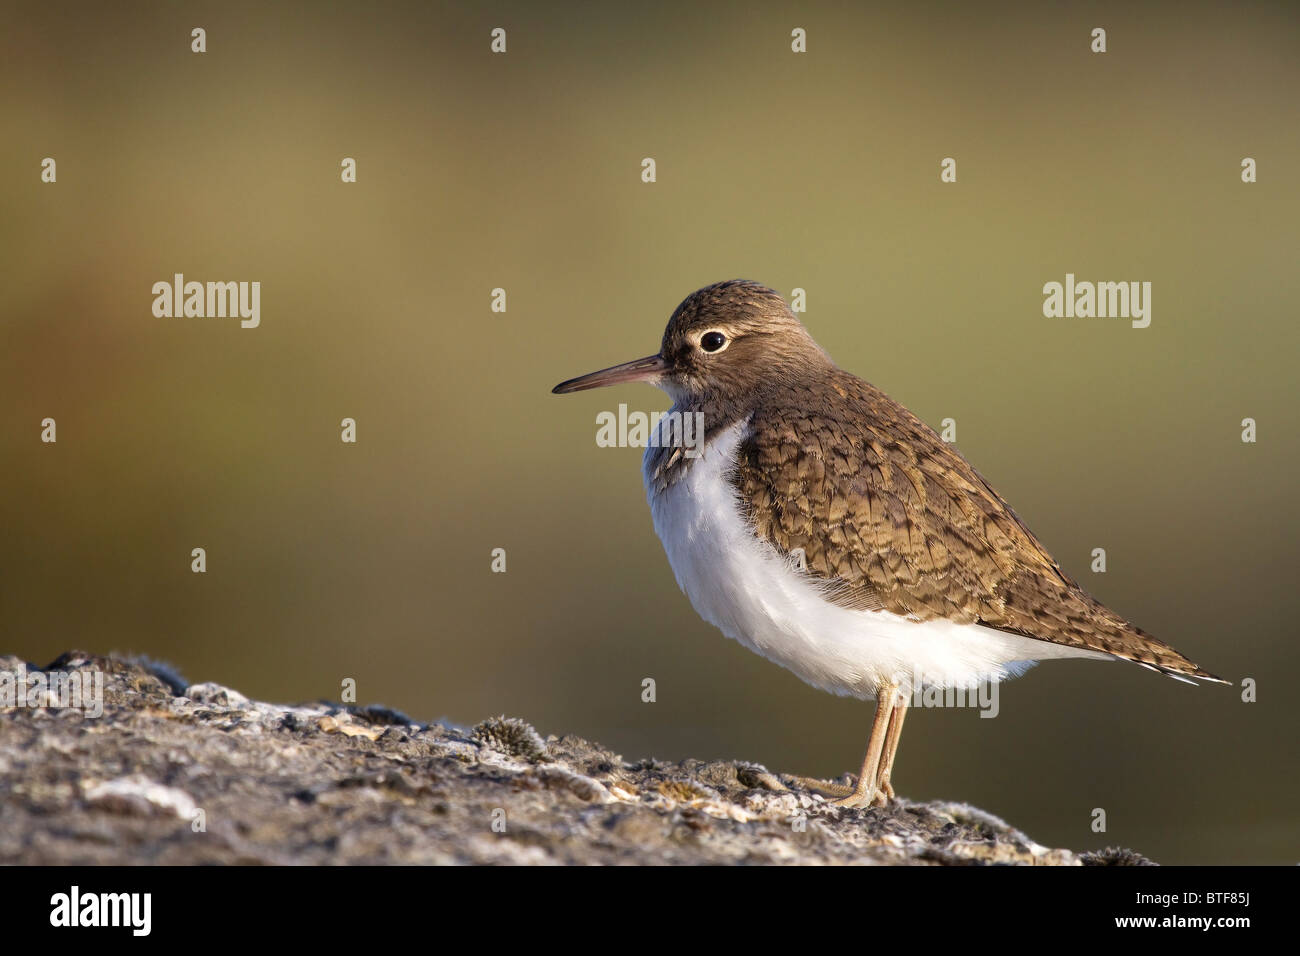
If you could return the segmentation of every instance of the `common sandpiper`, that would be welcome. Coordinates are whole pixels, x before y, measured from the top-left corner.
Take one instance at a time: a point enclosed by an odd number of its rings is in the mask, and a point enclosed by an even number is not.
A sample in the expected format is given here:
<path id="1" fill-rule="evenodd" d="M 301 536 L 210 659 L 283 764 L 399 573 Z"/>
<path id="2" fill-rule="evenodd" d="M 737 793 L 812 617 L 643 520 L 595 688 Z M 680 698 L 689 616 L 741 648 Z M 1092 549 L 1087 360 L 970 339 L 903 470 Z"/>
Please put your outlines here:
<path id="1" fill-rule="evenodd" d="M 917 688 L 969 688 L 1014 677 L 1039 660 L 1058 658 L 1122 659 L 1177 678 L 1222 681 L 1096 601 L 1072 579 L 967 460 L 920 419 L 875 387 L 834 365 L 777 292 L 756 282 L 732 279 L 688 295 L 670 317 L 659 353 L 563 382 L 552 390 L 560 394 L 633 381 L 655 384 L 673 398 L 673 411 L 644 453 L 643 476 L 655 527 L 679 585 L 700 615 L 723 633 L 824 691 L 878 701 L 866 755 L 854 787 L 837 790 L 845 807 L 883 805 L 895 796 L 890 777 L 909 700 Z M 704 445 L 688 454 L 666 425 L 703 412 Z"/>

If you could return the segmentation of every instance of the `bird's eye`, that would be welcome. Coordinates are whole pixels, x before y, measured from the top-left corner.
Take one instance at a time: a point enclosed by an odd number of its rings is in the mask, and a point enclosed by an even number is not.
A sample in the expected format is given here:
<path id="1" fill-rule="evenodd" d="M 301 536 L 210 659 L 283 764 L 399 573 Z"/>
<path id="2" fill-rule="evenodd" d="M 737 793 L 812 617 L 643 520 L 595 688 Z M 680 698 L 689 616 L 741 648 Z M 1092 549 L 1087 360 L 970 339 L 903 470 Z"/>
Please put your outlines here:
<path id="1" fill-rule="evenodd" d="M 707 352 L 716 352 L 723 348 L 727 343 L 726 337 L 723 333 L 716 331 L 712 331 L 704 333 L 700 340 L 700 347 Z"/>

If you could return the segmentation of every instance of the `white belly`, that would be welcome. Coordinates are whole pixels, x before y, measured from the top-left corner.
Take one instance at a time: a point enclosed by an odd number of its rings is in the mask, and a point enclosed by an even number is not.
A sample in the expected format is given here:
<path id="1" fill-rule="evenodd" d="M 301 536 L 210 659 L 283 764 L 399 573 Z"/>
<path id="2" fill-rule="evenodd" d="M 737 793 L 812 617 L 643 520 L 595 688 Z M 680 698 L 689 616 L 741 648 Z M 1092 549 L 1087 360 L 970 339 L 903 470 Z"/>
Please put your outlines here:
<path id="1" fill-rule="evenodd" d="M 735 640 L 825 691 L 862 698 L 874 697 L 878 688 L 896 679 L 907 692 L 915 686 L 970 687 L 1019 675 L 1037 660 L 1061 657 L 1107 658 L 1111 656 L 1012 635 L 983 626 L 942 621 L 917 622 L 888 612 L 852 610 L 835 605 L 821 595 L 816 578 L 799 569 L 751 532 L 727 477 L 748 423 L 742 422 L 712 439 L 683 478 L 656 496 L 646 484 L 655 528 L 663 544 L 678 583 L 700 615 Z"/>

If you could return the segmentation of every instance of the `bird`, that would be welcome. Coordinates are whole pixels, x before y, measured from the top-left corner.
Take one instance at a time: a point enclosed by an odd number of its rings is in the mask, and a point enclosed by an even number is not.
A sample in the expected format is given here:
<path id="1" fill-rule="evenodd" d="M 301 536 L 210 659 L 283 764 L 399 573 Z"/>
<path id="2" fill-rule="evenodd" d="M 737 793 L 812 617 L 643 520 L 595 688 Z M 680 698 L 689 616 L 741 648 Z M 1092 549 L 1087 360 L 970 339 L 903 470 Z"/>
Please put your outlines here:
<path id="1" fill-rule="evenodd" d="M 1181 680 L 1225 682 L 1101 604 L 1067 574 L 1010 507 L 960 453 L 913 413 L 876 387 L 835 365 L 777 291 L 752 280 L 728 280 L 687 295 L 669 318 L 658 353 L 559 383 L 557 395 L 638 381 L 656 385 L 674 402 L 647 444 L 641 469 L 653 522 L 679 586 L 700 616 L 731 638 L 825 692 L 877 702 L 865 756 L 854 786 L 828 790 L 844 808 L 886 807 L 896 796 L 891 777 L 909 701 L 921 688 L 970 689 L 1018 676 L 1038 661 L 1061 658 L 1125 660 Z M 681 421 L 699 415 L 704 429 L 693 443 Z"/>

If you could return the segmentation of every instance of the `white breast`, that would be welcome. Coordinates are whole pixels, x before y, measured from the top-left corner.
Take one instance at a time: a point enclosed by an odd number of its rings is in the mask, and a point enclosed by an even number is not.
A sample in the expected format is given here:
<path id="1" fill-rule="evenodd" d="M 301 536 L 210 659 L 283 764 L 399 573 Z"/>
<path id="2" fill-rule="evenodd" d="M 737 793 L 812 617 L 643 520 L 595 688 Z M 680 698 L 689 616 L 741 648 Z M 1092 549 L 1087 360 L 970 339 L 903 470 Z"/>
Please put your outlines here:
<path id="1" fill-rule="evenodd" d="M 1107 655 L 1012 635 L 983 626 L 939 621 L 918 622 L 884 611 L 859 611 L 838 606 L 823 598 L 817 580 L 753 535 L 727 477 L 748 424 L 743 421 L 712 439 L 681 480 L 656 495 L 647 468 L 647 488 L 655 529 L 664 546 L 677 581 L 698 613 L 723 633 L 824 691 L 861 698 L 874 697 L 878 688 L 896 679 L 907 692 L 915 686 L 966 687 L 1016 676 L 1040 659 L 1064 657 L 1111 658 Z"/>

